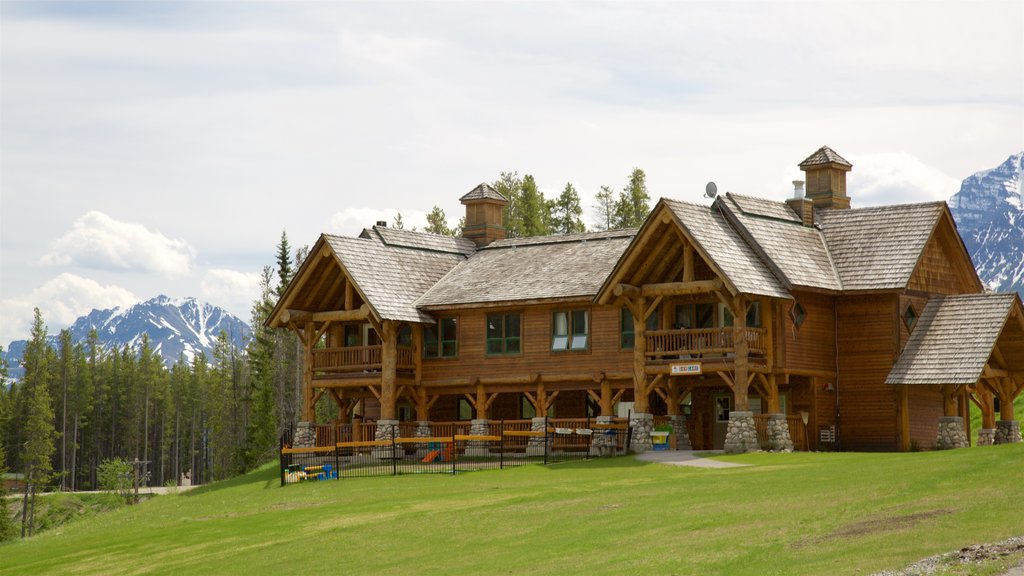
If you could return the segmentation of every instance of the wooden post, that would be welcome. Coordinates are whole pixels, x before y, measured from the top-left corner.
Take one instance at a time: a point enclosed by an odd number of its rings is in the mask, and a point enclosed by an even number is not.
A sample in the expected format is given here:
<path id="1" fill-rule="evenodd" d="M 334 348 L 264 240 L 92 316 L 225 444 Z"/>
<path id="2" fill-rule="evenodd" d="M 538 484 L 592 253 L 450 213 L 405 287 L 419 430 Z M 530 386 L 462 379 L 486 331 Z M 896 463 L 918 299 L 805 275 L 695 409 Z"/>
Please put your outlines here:
<path id="1" fill-rule="evenodd" d="M 650 409 L 649 402 L 648 378 L 646 372 L 646 325 L 644 314 L 646 307 L 646 298 L 641 296 L 632 300 L 630 308 L 633 317 L 634 337 L 633 363 L 634 385 L 634 412 L 639 413 L 649 413 Z"/>
<path id="2" fill-rule="evenodd" d="M 606 417 L 614 416 L 613 409 L 613 401 L 611 387 L 611 383 L 606 376 L 601 381 L 601 389 L 600 404 L 601 416 Z"/>
<path id="3" fill-rule="evenodd" d="M 781 413 L 780 399 L 776 375 L 772 373 L 761 376 L 765 385 L 767 396 L 767 414 L 776 414 Z"/>
<path id="4" fill-rule="evenodd" d="M 380 401 L 381 407 L 380 420 L 397 420 L 396 401 L 397 357 L 397 322 L 390 320 L 382 320 L 380 337 L 382 341 L 381 360 L 381 388 Z"/>
<path id="5" fill-rule="evenodd" d="M 899 451 L 908 452 L 911 446 L 909 419 L 909 389 L 907 385 L 898 385 L 896 393 L 897 395 L 897 427 L 897 439 Z"/>
<path id="6" fill-rule="evenodd" d="M 735 369 L 734 404 L 736 411 L 749 411 L 748 387 L 749 367 L 748 363 L 749 347 L 746 338 L 746 300 L 740 295 L 736 295 L 732 311 L 734 316 L 733 327 L 734 363 Z"/>
<path id="7" fill-rule="evenodd" d="M 688 243 L 684 246 L 683 257 L 683 267 L 682 282 L 692 282 L 694 279 L 694 251 L 693 246 Z"/>
<path id="8" fill-rule="evenodd" d="M 481 420 L 489 418 L 488 414 L 489 410 L 488 398 L 483 384 L 478 383 L 476 387 L 476 401 L 473 403 L 476 410 L 476 418 Z"/>
<path id="9" fill-rule="evenodd" d="M 957 416 L 958 414 L 956 403 L 955 387 L 951 385 L 941 385 L 941 392 L 943 400 L 943 414 L 947 417 Z"/>
<path id="10" fill-rule="evenodd" d="M 817 377 L 811 376 L 809 379 L 809 389 L 811 400 L 811 405 L 808 424 L 811 432 L 808 435 L 812 447 L 815 451 L 819 450 L 819 437 L 818 433 L 819 427 L 817 414 L 818 414 L 819 382 Z"/>
<path id="11" fill-rule="evenodd" d="M 1014 420 L 1014 404 L 1015 396 L 1013 393 L 1013 384 L 1009 377 L 1004 377 L 1000 379 L 1000 419 L 1006 421 Z"/>
<path id="12" fill-rule="evenodd" d="M 313 422 L 315 419 L 315 408 L 313 382 L 313 348 L 314 346 L 313 335 L 315 331 L 312 323 L 306 323 L 298 333 L 303 349 L 303 370 L 302 374 L 303 382 L 303 396 L 302 419 L 307 422 Z"/>

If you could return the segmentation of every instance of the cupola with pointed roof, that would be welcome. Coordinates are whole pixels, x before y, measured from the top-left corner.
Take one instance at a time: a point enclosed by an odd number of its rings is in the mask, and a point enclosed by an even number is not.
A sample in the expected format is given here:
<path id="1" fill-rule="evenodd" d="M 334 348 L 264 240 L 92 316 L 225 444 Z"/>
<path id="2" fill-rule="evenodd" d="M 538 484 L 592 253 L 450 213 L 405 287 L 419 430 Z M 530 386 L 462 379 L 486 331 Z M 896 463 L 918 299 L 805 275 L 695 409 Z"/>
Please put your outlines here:
<path id="1" fill-rule="evenodd" d="M 806 188 L 806 197 L 813 202 L 814 208 L 850 208 L 850 201 L 846 191 L 846 173 L 852 169 L 852 164 L 827 146 L 823 146 L 798 165 L 805 172 Z"/>
<path id="2" fill-rule="evenodd" d="M 500 193 L 487 183 L 482 183 L 460 198 L 460 202 L 467 207 L 463 229 L 463 236 L 474 241 L 479 246 L 483 246 L 506 237 L 506 230 L 503 224 L 503 210 L 508 204 L 508 200 Z"/>

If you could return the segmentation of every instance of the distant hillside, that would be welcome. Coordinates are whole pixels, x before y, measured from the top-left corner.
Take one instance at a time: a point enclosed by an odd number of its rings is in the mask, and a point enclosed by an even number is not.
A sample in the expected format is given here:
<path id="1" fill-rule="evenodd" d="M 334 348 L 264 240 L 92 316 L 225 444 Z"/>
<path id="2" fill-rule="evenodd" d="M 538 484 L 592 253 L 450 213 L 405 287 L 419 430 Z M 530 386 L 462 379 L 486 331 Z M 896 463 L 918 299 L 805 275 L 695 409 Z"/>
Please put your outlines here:
<path id="1" fill-rule="evenodd" d="M 211 358 L 214 345 L 222 330 L 238 347 L 244 347 L 252 336 L 248 324 L 220 308 L 192 298 L 172 299 L 165 296 L 159 296 L 126 308 L 96 310 L 79 318 L 69 328 L 73 342 L 85 342 L 91 329 L 95 328 L 100 341 L 106 349 L 138 345 L 144 334 L 148 334 L 152 346 L 164 359 L 169 367 L 182 355 L 190 361 L 201 351 Z M 4 355 L 8 361 L 11 378 L 21 377 L 20 361 L 28 340 L 20 340 L 9 343 Z M 48 335 L 52 345 L 57 345 L 57 331 Z"/>
<path id="2" fill-rule="evenodd" d="M 1024 205 L 1021 198 L 1022 184 L 1024 177 L 1024 151 L 1010 157 L 996 168 L 979 172 L 965 179 L 959 191 L 949 199 L 949 205 L 961 235 L 983 282 L 991 289 L 1004 292 L 1016 291 L 1024 296 Z"/>

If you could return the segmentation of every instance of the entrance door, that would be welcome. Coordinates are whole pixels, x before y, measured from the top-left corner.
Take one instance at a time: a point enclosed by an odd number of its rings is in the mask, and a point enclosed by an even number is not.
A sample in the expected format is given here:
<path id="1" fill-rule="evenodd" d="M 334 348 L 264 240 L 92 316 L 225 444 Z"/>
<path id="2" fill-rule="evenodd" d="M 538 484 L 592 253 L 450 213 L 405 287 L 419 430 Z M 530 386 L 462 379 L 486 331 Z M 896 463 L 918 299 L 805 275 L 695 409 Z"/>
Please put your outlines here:
<path id="1" fill-rule="evenodd" d="M 731 395 L 727 394 L 719 394 L 714 397 L 715 419 L 713 426 L 713 449 L 720 450 L 724 448 L 724 443 L 728 425 L 729 415 L 733 408 L 733 399 Z"/>

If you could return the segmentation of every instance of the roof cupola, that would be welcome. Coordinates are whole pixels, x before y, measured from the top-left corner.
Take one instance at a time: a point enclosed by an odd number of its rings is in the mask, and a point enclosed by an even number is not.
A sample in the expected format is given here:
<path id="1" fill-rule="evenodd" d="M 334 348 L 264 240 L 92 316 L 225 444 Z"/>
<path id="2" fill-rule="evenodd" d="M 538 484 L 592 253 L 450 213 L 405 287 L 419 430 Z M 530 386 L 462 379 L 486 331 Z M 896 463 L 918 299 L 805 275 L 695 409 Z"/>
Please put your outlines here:
<path id="1" fill-rule="evenodd" d="M 503 208 L 508 205 L 508 200 L 487 183 L 482 183 L 460 198 L 460 202 L 466 206 L 466 212 L 463 230 L 463 237 L 473 240 L 478 246 L 485 246 L 496 240 L 504 239 L 507 235 L 503 222 Z"/>
<path id="2" fill-rule="evenodd" d="M 852 169 L 853 165 L 827 146 L 823 146 L 798 165 L 805 173 L 806 187 L 806 198 L 812 201 L 814 208 L 850 208 L 850 200 L 846 192 L 846 173 Z"/>

